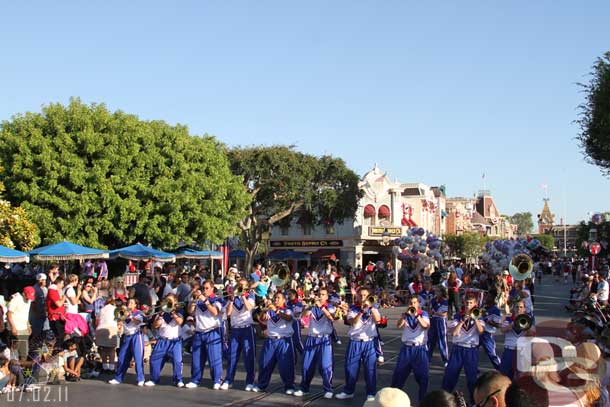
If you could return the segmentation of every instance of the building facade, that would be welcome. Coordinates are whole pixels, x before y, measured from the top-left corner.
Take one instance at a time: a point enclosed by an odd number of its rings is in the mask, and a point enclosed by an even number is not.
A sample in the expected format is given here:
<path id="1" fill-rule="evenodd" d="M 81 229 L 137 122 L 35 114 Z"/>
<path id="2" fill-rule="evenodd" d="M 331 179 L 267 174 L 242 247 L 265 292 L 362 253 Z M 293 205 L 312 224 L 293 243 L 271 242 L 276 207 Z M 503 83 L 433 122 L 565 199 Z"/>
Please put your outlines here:
<path id="1" fill-rule="evenodd" d="M 273 226 L 270 238 L 271 249 L 298 251 L 307 254 L 311 262 L 333 256 L 345 264 L 362 265 L 370 261 L 391 261 L 395 263 L 395 253 L 391 241 L 406 234 L 409 227 L 421 227 L 430 233 L 443 237 L 446 231 L 446 199 L 444 186 L 432 187 L 422 183 L 402 183 L 392 180 L 380 169 L 376 166 L 364 175 L 359 184 L 363 194 L 355 217 L 333 225 L 312 225 L 299 219 L 285 227 Z"/>
<path id="2" fill-rule="evenodd" d="M 517 226 L 512 224 L 506 217 L 502 216 L 497 208 L 494 200 L 489 191 L 485 190 L 480 192 L 476 198 L 467 198 L 459 197 L 446 199 L 447 216 L 446 229 L 447 234 L 461 235 L 466 232 L 476 232 L 486 236 L 508 239 L 515 237 L 517 232 Z"/>

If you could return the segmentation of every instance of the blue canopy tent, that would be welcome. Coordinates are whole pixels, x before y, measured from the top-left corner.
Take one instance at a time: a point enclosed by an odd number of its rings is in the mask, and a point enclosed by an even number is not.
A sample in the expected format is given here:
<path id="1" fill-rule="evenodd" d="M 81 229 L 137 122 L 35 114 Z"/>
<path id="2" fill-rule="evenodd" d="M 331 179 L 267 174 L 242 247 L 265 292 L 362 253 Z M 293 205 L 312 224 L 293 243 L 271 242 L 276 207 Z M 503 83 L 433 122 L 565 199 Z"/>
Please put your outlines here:
<path id="1" fill-rule="evenodd" d="M 145 246 L 137 242 L 136 244 L 118 249 L 112 250 L 109 253 L 111 259 L 118 258 L 118 257 L 130 260 L 139 261 L 145 261 L 150 259 L 155 261 L 164 262 L 174 262 L 177 257 L 173 254 L 158 250 L 151 247 Z"/>
<path id="2" fill-rule="evenodd" d="M 204 250 L 196 250 L 188 248 L 179 249 L 175 255 L 176 259 L 222 259 L 223 257 L 222 253 L 218 251 Z"/>
<path id="3" fill-rule="evenodd" d="M 99 259 L 108 258 L 108 252 L 106 251 L 87 247 L 67 241 L 61 242 L 42 247 L 37 248 L 29 252 L 29 255 L 37 260 L 44 261 L 65 261 L 74 260 Z"/>
<path id="4" fill-rule="evenodd" d="M 29 254 L 0 245 L 0 262 L 9 263 L 14 263 L 29 262 Z"/>
<path id="5" fill-rule="evenodd" d="M 307 260 L 307 255 L 303 253 L 290 250 L 280 250 L 269 253 L 268 258 L 271 260 L 282 260 L 280 261 L 289 260 Z"/>

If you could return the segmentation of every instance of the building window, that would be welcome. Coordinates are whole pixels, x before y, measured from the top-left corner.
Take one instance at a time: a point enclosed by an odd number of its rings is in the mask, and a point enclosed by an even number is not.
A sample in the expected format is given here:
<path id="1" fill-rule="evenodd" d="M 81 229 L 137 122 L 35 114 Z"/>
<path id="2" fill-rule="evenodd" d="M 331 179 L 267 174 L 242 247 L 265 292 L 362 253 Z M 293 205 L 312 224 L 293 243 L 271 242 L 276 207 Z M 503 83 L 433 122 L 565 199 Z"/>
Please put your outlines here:
<path id="1" fill-rule="evenodd" d="M 303 224 L 302 227 L 303 231 L 303 235 L 308 236 L 310 236 L 312 233 L 312 229 L 313 229 L 311 224 Z"/>
<path id="2" fill-rule="evenodd" d="M 280 227 L 281 231 L 281 236 L 288 236 L 289 232 L 289 226 L 282 226 Z"/>

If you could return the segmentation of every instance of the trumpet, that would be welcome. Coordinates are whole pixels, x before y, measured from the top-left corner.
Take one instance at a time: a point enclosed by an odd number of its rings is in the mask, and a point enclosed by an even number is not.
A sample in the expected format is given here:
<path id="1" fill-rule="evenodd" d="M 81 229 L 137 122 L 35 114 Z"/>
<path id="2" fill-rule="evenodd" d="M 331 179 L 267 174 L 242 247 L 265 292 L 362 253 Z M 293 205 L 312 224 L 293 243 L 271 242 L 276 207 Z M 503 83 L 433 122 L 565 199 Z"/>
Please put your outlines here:
<path id="1" fill-rule="evenodd" d="M 363 303 L 364 306 L 366 306 L 366 308 L 371 308 L 376 304 L 378 303 L 378 297 L 374 295 L 369 295 L 365 300 Z"/>
<path id="2" fill-rule="evenodd" d="M 469 312 L 469 316 L 474 319 L 477 319 L 481 317 L 482 313 L 482 311 L 479 307 L 475 307 Z"/>
<path id="3" fill-rule="evenodd" d="M 114 319 L 119 322 L 122 322 L 126 320 L 129 314 L 129 312 L 125 306 L 121 306 L 123 307 L 117 307 L 114 312 Z"/>
<path id="4" fill-rule="evenodd" d="M 530 329 L 532 325 L 532 318 L 527 314 L 520 314 L 515 318 L 514 325 L 517 329 L 524 331 Z"/>
<path id="5" fill-rule="evenodd" d="M 417 309 L 415 307 L 411 306 L 407 309 L 406 315 L 413 317 L 416 317 L 417 315 Z"/>

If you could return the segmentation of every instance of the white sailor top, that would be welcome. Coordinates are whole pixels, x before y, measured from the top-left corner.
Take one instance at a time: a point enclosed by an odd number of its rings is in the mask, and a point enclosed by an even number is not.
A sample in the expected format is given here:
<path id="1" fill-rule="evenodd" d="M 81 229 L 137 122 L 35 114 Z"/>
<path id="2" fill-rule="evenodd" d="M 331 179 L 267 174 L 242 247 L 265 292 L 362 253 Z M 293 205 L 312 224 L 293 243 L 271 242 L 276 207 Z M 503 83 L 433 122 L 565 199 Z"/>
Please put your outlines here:
<path id="1" fill-rule="evenodd" d="M 427 344 L 427 331 L 429 330 L 423 328 L 420 324 L 417 318 L 409 315 L 404 315 L 403 318 L 405 322 L 403 329 L 402 335 L 401 339 L 403 343 L 415 346 L 419 346 Z M 427 312 L 418 309 L 418 315 L 421 315 L 422 319 L 429 322 L 429 316 Z"/>
<path id="2" fill-rule="evenodd" d="M 320 307 L 314 306 L 311 310 L 309 322 L 309 326 L 308 335 L 313 336 L 330 335 L 333 331 L 333 321 L 329 320 L 326 315 L 322 309 L 326 308 L 330 314 L 334 316 L 336 312 L 336 308 L 333 304 L 325 303 Z"/>
<path id="3" fill-rule="evenodd" d="M 232 312 L 230 318 L 230 322 L 232 327 L 240 327 L 249 326 L 253 324 L 252 309 L 248 310 L 245 305 L 245 302 L 249 302 L 253 307 L 255 304 L 255 298 L 253 294 L 249 294 L 244 296 L 235 297 L 233 301 L 233 307 Z"/>
<path id="4" fill-rule="evenodd" d="M 270 338 L 277 338 L 288 337 L 292 336 L 293 332 L 292 323 L 293 319 L 285 320 L 280 317 L 277 312 L 269 310 L 266 314 L 269 318 L 267 321 L 267 336 Z M 293 313 L 291 309 L 285 306 L 277 310 L 292 317 Z"/>
<path id="5" fill-rule="evenodd" d="M 434 313 L 444 313 L 448 312 L 448 300 L 443 298 L 436 297 L 431 300 L 431 308 L 432 314 L 433 312 L 432 318 L 446 318 L 446 316 L 444 317 L 434 315 Z"/>
<path id="6" fill-rule="evenodd" d="M 485 327 L 485 332 L 492 334 L 496 333 L 497 328 L 487 322 L 493 322 L 494 324 L 501 325 L 502 321 L 501 312 L 499 308 L 495 305 L 493 306 L 486 308 L 486 313 L 483 319 L 486 322 Z"/>
<path id="7" fill-rule="evenodd" d="M 140 332 L 140 327 L 144 319 L 144 315 L 142 311 L 135 309 L 130 312 L 128 316 L 124 321 L 123 326 L 123 334 L 126 336 L 135 334 Z"/>
<path id="8" fill-rule="evenodd" d="M 518 342 L 519 338 L 526 336 L 526 331 L 519 330 L 514 327 L 505 333 L 504 344 L 505 348 L 516 349 Z M 505 319 L 503 322 L 502 327 L 507 327 L 511 325 L 515 320 L 516 316 L 510 315 L 505 317 Z"/>
<path id="9" fill-rule="evenodd" d="M 207 332 L 220 327 L 222 322 L 222 314 L 223 304 L 221 299 L 211 295 L 207 300 L 215 307 L 218 309 L 218 314 L 215 316 L 209 311 L 204 301 L 197 301 L 195 308 L 195 324 L 197 332 Z"/>
<path id="10" fill-rule="evenodd" d="M 424 290 L 419 293 L 420 304 L 421 308 L 427 309 L 427 308 L 431 306 L 431 302 L 435 296 L 433 290 L 428 291 Z"/>
<path id="11" fill-rule="evenodd" d="M 452 336 L 452 340 L 453 344 L 470 348 L 473 347 L 477 347 L 479 344 L 479 334 L 476 328 L 474 320 L 469 317 L 467 322 L 463 324 L 457 336 Z M 451 329 L 455 328 L 464 318 L 462 313 L 455 314 L 454 321 L 449 322 L 448 327 Z M 479 318 L 480 323 L 485 326 L 483 319 Z"/>
<path id="12" fill-rule="evenodd" d="M 161 317 L 161 324 L 158 330 L 158 336 L 165 339 L 169 339 L 171 340 L 180 338 L 180 327 L 181 327 L 173 317 L 171 313 L 166 313 L 164 312 Z M 183 317 L 183 312 L 177 309 L 176 313 Z"/>
<path id="13" fill-rule="evenodd" d="M 351 340 L 366 341 L 371 340 L 377 337 L 377 333 L 376 324 L 374 319 L 372 313 L 379 315 L 379 311 L 375 308 L 371 309 L 369 308 L 361 317 L 357 323 L 351 326 L 347 333 L 350 339 Z M 361 309 L 358 305 L 350 305 L 347 315 L 347 319 L 351 319 L 355 317 L 360 313 Z"/>

